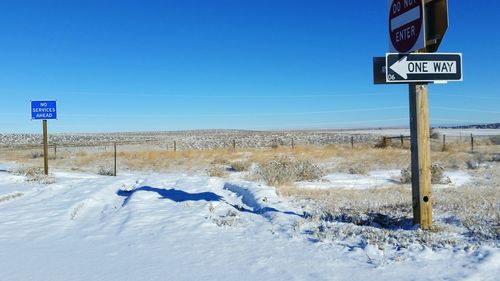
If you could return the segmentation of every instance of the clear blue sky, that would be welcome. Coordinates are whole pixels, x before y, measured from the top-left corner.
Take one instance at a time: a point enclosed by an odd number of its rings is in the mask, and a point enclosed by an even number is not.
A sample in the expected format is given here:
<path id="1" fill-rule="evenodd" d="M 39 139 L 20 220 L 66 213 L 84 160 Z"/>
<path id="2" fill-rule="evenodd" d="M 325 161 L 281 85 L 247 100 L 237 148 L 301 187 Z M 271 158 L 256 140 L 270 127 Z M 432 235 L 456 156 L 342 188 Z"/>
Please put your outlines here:
<path id="1" fill-rule="evenodd" d="M 82 132 L 172 130 L 218 128 L 262 129 L 285 128 L 322 128 L 408 126 L 408 91 L 405 85 L 376 86 L 372 84 L 372 56 L 384 56 L 388 49 L 387 1 L 242 0 L 116 1 L 95 0 L 67 1 L 2 1 L 0 5 L 0 92 L 2 107 L 0 114 L 0 132 L 41 132 L 41 121 L 30 121 L 29 100 L 58 99 L 59 120 L 49 121 L 50 132 Z M 500 122 L 500 79 L 498 73 L 500 66 L 500 34 L 498 21 L 499 1 L 467 1 L 449 0 L 450 27 L 440 48 L 440 52 L 463 52 L 464 81 L 430 86 L 431 124 L 448 124 L 486 122 Z"/>

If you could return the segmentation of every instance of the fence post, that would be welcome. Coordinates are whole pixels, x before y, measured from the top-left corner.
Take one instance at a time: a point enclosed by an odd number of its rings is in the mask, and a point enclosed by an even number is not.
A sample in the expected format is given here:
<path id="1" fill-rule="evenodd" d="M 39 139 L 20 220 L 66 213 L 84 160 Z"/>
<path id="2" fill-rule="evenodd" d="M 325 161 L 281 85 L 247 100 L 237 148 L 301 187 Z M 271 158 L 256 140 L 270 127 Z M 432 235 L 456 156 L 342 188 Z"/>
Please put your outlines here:
<path id="1" fill-rule="evenodd" d="M 471 136 L 471 152 L 474 152 L 474 138 L 472 133 Z"/>
<path id="2" fill-rule="evenodd" d="M 385 136 L 383 136 L 383 148 L 386 148 L 387 146 L 387 137 Z"/>
<path id="3" fill-rule="evenodd" d="M 177 149 L 176 145 L 176 141 L 174 141 L 173 144 L 173 149 L 175 153 Z"/>
<path id="4" fill-rule="evenodd" d="M 57 159 L 57 145 L 58 144 L 54 143 L 54 159 Z"/>
<path id="5" fill-rule="evenodd" d="M 353 150 L 354 146 L 354 138 L 355 137 L 351 136 L 351 147 Z"/>
<path id="6" fill-rule="evenodd" d="M 400 138 L 401 148 L 403 148 L 404 144 L 404 137 L 401 133 Z"/>
<path id="7" fill-rule="evenodd" d="M 234 138 L 233 140 L 232 143 L 232 147 L 234 151 L 236 147 L 236 142 Z"/>
<path id="8" fill-rule="evenodd" d="M 445 151 L 446 149 L 446 135 L 443 134 L 443 140 L 442 151 Z"/>
<path id="9" fill-rule="evenodd" d="M 117 144 L 118 143 L 114 142 L 114 176 L 117 176 Z"/>
<path id="10" fill-rule="evenodd" d="M 291 147 L 293 150 L 295 146 L 294 145 L 294 139 L 292 136 L 291 143 Z"/>

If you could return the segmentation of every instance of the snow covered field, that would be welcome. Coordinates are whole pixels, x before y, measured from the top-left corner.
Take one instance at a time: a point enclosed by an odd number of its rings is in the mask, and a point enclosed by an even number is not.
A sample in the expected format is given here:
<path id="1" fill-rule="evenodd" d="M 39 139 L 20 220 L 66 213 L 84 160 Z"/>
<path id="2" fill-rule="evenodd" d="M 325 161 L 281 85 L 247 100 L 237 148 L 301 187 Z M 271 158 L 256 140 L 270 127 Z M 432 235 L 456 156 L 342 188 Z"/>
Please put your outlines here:
<path id="1" fill-rule="evenodd" d="M 375 224 L 364 226 L 338 220 L 328 220 L 314 212 L 317 208 L 312 201 L 277 195 L 277 190 L 262 183 L 246 180 L 244 173 L 233 173 L 226 178 L 209 177 L 199 174 L 176 172 L 155 173 L 151 172 L 128 172 L 112 177 L 62 170 L 53 171 L 54 184 L 27 182 L 24 176 L 6 172 L 14 168 L 10 164 L 0 166 L 0 280 L 496 280 L 500 274 L 500 252 L 497 241 L 474 242 L 461 233 L 460 223 L 450 221 L 448 226 L 460 231 L 425 234 L 411 226 L 398 229 L 385 229 Z M 373 189 L 386 188 L 395 171 L 372 171 L 367 176 L 330 174 L 325 177 L 327 181 L 315 183 L 317 187 L 335 189 L 343 185 L 345 191 L 368 186 Z M 373 243 L 362 234 L 378 233 L 390 237 L 409 237 L 407 245 L 389 239 L 385 244 Z M 476 179 L 466 173 L 451 173 L 450 178 L 456 183 L 443 187 L 456 188 Z M 297 183 L 298 188 L 311 188 L 312 183 Z M 351 185 L 340 184 L 336 181 L 349 181 Z M 432 244 L 421 239 L 436 240 Z"/>
<path id="2" fill-rule="evenodd" d="M 307 145 L 350 144 L 352 137 L 355 144 L 372 144 L 378 142 L 382 136 L 392 136 L 409 135 L 409 128 L 396 128 L 390 129 L 333 130 L 289 130 L 267 131 L 225 130 L 162 132 L 111 133 L 77 133 L 49 134 L 49 143 L 61 145 L 101 145 L 116 142 L 123 144 L 141 144 L 160 145 L 165 149 L 169 147 L 172 149 L 173 142 L 177 141 L 177 150 L 226 148 L 232 146 L 234 140 L 238 148 L 261 147 L 269 147 L 276 144 L 290 146 L 293 138 L 295 146 L 300 144 Z M 485 140 L 492 136 L 500 136 L 500 129 L 436 129 L 435 131 L 442 135 L 446 135 L 449 141 L 460 142 L 467 142 L 471 134 L 476 137 L 476 141 Z M 41 134 L 9 134 L 0 133 L 0 146 L 29 145 L 37 145 L 41 143 Z"/>

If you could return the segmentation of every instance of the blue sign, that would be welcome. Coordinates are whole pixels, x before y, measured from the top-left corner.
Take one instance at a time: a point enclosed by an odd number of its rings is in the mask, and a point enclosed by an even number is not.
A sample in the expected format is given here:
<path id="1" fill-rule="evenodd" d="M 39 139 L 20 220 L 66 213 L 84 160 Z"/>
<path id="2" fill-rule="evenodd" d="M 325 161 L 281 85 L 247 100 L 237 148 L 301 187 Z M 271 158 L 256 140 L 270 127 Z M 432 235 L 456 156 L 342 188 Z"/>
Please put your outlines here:
<path id="1" fill-rule="evenodd" d="M 31 101 L 31 114 L 32 120 L 40 120 L 57 119 L 57 109 L 56 102 L 57 101 L 54 100 L 50 101 Z"/>

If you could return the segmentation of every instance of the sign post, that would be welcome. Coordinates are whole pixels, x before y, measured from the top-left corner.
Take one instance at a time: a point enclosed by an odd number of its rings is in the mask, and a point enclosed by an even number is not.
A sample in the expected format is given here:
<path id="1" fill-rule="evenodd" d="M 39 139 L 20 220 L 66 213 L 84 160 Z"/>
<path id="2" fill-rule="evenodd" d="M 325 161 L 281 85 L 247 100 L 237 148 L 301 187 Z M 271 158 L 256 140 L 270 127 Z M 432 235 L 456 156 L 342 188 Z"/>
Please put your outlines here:
<path id="1" fill-rule="evenodd" d="M 409 106 L 411 138 L 411 160 L 413 223 L 419 225 L 423 229 L 430 229 L 432 225 L 432 201 L 431 178 L 429 110 L 428 105 L 428 83 L 445 83 L 449 81 L 462 81 L 462 55 L 458 53 L 452 54 L 435 54 L 448 28 L 448 0 L 388 0 L 389 53 L 384 57 L 374 57 L 373 62 L 373 70 L 374 84 L 409 84 Z"/>
<path id="2" fill-rule="evenodd" d="M 48 146 L 47 119 L 57 119 L 57 106 L 56 101 L 31 101 L 31 116 L 32 120 L 43 120 L 43 137 L 44 173 L 46 175 L 48 175 Z"/>
<path id="3" fill-rule="evenodd" d="M 430 160 L 430 142 L 429 144 L 430 135 L 428 101 L 428 85 L 421 83 L 410 83 L 409 88 L 410 132 L 411 138 L 411 164 L 412 188 L 413 224 L 419 224 L 422 229 L 430 229 L 432 226 L 432 202 Z"/>
<path id="4" fill-rule="evenodd" d="M 43 143 L 44 167 L 44 174 L 47 175 L 48 175 L 48 143 L 47 138 L 48 140 L 47 131 L 47 120 L 43 120 Z"/>

